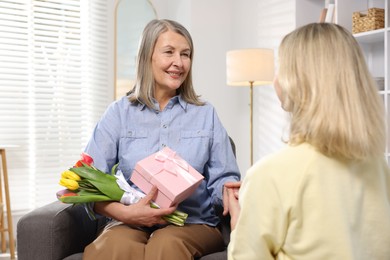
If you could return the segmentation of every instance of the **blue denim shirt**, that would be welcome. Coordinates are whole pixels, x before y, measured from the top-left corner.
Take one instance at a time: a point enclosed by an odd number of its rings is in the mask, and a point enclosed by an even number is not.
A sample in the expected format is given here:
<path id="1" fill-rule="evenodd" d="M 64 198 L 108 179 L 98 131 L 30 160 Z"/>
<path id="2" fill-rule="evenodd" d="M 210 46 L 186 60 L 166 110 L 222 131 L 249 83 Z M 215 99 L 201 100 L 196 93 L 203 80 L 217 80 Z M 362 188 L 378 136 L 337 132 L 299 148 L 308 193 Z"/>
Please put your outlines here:
<path id="1" fill-rule="evenodd" d="M 114 165 L 119 162 L 119 168 L 130 185 L 135 186 L 129 180 L 136 163 L 140 160 L 158 151 L 167 145 L 205 177 L 195 192 L 188 198 L 178 205 L 178 209 L 189 214 L 186 223 L 208 224 L 215 227 L 220 220 L 216 214 L 215 207 L 222 207 L 222 196 L 223 184 L 228 181 L 239 181 L 240 175 L 237 163 L 226 131 L 222 125 L 213 106 L 208 103 L 202 106 L 197 106 L 186 102 L 179 96 L 174 96 L 163 111 L 159 111 L 159 106 L 156 101 L 154 110 L 141 103 L 130 103 L 126 96 L 110 105 L 94 129 L 93 134 L 85 150 L 94 160 L 94 166 L 105 172 L 109 172 Z"/>

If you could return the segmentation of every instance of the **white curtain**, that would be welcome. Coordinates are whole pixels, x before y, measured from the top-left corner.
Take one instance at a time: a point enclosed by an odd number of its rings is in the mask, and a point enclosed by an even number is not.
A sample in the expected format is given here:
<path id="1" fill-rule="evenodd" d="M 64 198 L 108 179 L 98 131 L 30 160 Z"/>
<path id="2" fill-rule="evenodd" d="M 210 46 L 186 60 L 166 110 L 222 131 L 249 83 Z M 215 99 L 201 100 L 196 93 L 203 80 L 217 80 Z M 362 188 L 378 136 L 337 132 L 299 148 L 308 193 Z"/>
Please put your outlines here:
<path id="1" fill-rule="evenodd" d="M 0 146 L 7 144 L 17 145 L 16 148 L 7 149 L 7 159 L 12 210 L 29 210 L 56 200 L 55 193 L 62 187 L 58 185 L 61 172 L 73 165 L 84 147 L 95 124 L 107 106 L 112 100 L 112 87 L 109 64 L 110 51 L 109 34 L 109 20 L 107 0 L 64 0 L 36 1 L 28 0 L 0 1 Z"/>

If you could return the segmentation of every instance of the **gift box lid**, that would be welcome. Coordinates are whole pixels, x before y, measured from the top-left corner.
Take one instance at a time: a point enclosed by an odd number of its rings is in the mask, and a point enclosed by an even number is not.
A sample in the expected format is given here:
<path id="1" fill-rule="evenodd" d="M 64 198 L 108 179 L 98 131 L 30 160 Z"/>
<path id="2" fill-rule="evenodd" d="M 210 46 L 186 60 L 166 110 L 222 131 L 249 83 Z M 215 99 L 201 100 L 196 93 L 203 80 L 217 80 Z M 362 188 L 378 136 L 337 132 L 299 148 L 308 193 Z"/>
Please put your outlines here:
<path id="1" fill-rule="evenodd" d="M 174 151 L 168 147 L 166 147 L 161 150 L 139 161 L 135 166 L 135 170 L 145 178 L 148 182 L 152 182 L 152 178 L 156 181 L 155 185 L 159 187 L 157 188 L 168 197 L 172 199 L 186 190 L 194 186 L 198 186 L 205 177 L 198 172 Z M 173 180 L 171 178 L 167 178 L 167 175 L 162 178 L 158 175 L 164 173 L 173 175 L 175 176 L 174 183 L 168 182 Z M 170 187 L 166 187 L 166 183 L 169 186 L 175 184 L 175 189 L 171 189 Z M 184 186 L 180 185 L 184 183 Z"/>

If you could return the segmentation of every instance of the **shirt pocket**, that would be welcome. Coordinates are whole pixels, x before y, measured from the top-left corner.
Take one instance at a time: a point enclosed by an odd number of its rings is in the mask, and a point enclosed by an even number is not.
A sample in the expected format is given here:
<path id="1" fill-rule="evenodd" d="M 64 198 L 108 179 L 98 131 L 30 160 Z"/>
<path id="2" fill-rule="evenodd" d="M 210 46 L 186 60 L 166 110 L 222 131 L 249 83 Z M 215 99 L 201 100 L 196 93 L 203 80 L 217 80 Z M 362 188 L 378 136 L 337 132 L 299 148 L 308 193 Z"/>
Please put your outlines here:
<path id="1" fill-rule="evenodd" d="M 186 131 L 181 131 L 180 146 L 183 150 L 183 153 L 187 162 L 194 167 L 197 171 L 203 172 L 204 166 L 209 161 L 211 142 L 213 134 L 212 131 L 206 130 L 184 130 Z"/>
<path id="2" fill-rule="evenodd" d="M 141 129 L 128 129 L 121 138 L 119 143 L 118 154 L 120 164 L 120 168 L 125 176 L 129 176 L 137 161 L 149 155 L 150 148 L 148 142 L 149 142 L 148 135 L 148 131 Z"/>
<path id="3" fill-rule="evenodd" d="M 148 134 L 147 130 L 137 129 L 138 130 L 133 129 L 133 131 L 131 128 L 129 131 L 128 129 L 126 133 L 125 134 L 125 138 L 135 139 L 146 138 Z"/>

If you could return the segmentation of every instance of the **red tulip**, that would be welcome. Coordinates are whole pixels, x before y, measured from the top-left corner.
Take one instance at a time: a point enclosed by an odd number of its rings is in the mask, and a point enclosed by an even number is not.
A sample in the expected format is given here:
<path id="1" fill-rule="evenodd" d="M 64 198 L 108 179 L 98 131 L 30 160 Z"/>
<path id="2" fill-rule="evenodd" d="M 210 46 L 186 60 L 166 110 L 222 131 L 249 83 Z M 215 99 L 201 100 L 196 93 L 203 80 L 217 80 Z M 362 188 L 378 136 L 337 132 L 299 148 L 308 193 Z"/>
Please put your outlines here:
<path id="1" fill-rule="evenodd" d="M 78 194 L 67 189 L 63 189 L 65 190 L 61 190 L 56 193 L 56 195 L 58 199 L 62 197 L 74 196 L 78 196 Z"/>
<path id="2" fill-rule="evenodd" d="M 86 153 L 82 153 L 81 156 L 81 160 L 88 165 L 94 164 L 93 163 L 93 158 L 89 155 Z"/>
<path id="3" fill-rule="evenodd" d="M 82 167 L 83 165 L 83 163 L 89 166 L 91 166 L 93 163 L 93 158 L 86 153 L 82 153 L 79 161 L 77 161 L 74 167 Z"/>
<path id="4" fill-rule="evenodd" d="M 80 196 L 76 193 L 71 192 L 64 194 L 60 197 L 62 197 L 77 196 Z"/>
<path id="5" fill-rule="evenodd" d="M 79 160 L 79 162 L 78 160 L 74 166 L 75 167 L 82 167 L 83 165 L 81 160 Z"/>

